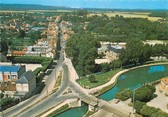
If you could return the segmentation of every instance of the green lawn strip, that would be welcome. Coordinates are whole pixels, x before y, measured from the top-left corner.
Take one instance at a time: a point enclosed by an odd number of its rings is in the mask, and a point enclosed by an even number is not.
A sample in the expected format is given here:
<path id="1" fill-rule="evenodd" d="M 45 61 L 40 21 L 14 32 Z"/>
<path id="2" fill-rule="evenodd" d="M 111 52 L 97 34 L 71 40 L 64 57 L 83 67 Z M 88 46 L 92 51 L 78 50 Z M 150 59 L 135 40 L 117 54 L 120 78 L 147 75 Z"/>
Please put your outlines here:
<path id="1" fill-rule="evenodd" d="M 95 75 L 97 82 L 95 83 L 91 83 L 88 79 L 88 77 L 85 77 L 77 80 L 77 81 L 82 87 L 87 88 L 93 88 L 104 84 L 111 80 L 111 79 L 117 72 L 121 71 L 121 69 L 117 69 L 112 71 L 111 71 L 97 75 Z"/>
<path id="2" fill-rule="evenodd" d="M 69 109 L 69 105 L 67 104 L 66 104 L 61 107 L 57 109 L 53 112 L 46 117 L 54 117 L 59 114 Z"/>
<path id="3" fill-rule="evenodd" d="M 62 75 L 62 71 L 60 71 L 60 75 L 58 77 L 54 86 L 54 88 L 53 92 L 56 92 L 59 88 L 59 87 L 61 84 Z"/>

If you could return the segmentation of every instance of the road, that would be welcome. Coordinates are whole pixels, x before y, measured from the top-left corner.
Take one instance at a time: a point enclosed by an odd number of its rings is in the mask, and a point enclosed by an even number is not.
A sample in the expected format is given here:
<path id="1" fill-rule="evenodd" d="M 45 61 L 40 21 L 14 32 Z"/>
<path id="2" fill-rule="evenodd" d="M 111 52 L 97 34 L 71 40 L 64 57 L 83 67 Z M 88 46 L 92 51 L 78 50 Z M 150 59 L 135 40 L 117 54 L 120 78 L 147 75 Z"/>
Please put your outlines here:
<path id="1" fill-rule="evenodd" d="M 5 117 L 10 117 L 22 112 L 24 110 L 39 102 L 41 100 L 47 96 L 51 93 L 53 88 L 55 84 L 54 80 L 55 81 L 56 81 L 58 77 L 61 67 L 62 69 L 63 58 L 61 53 L 60 56 L 56 66 L 55 67 L 52 72 L 46 80 L 45 86 L 41 92 L 40 94 L 37 94 L 30 98 L 18 104 L 3 111 L 3 115 L 1 114 L 0 113 L 0 117 L 1 115 Z"/>
<path id="2" fill-rule="evenodd" d="M 63 70 L 63 77 L 61 83 L 61 85 L 57 92 L 54 93 L 47 98 L 41 101 L 35 105 L 30 108 L 29 108 L 25 110 L 21 112 L 23 113 L 19 113 L 14 116 L 21 117 L 30 117 L 30 114 L 33 117 L 33 116 L 37 116 L 38 114 L 43 112 L 51 108 L 68 99 L 71 99 L 78 98 L 78 95 L 74 93 L 71 94 L 61 95 L 68 87 L 69 85 L 68 68 L 66 64 L 64 62 L 62 66 Z"/>
<path id="3" fill-rule="evenodd" d="M 39 115 L 39 114 L 44 112 L 53 107 L 64 101 L 69 99 L 80 98 L 80 100 L 84 102 L 93 106 L 96 104 L 97 106 L 99 106 L 97 107 L 110 112 L 120 117 L 121 116 L 129 116 L 127 115 L 121 111 L 117 111 L 114 107 L 107 102 L 101 99 L 99 99 L 89 94 L 87 90 L 80 86 L 76 81 L 79 77 L 76 72 L 70 59 L 66 58 L 66 55 L 64 51 L 65 45 L 66 44 L 61 42 L 63 42 L 61 37 L 60 36 L 61 48 L 60 55 L 57 66 L 55 68 L 51 74 L 49 78 L 46 79 L 46 85 L 41 94 L 35 96 L 26 101 L 21 103 L 17 105 L 12 108 L 5 110 L 3 114 L 4 114 L 4 117 L 9 117 L 13 116 L 22 117 L 31 117 Z M 62 68 L 63 72 L 63 77 L 61 83 L 61 85 L 57 91 L 50 95 L 48 95 L 52 90 L 52 88 L 55 83 L 56 79 L 59 74 L 59 72 Z M 63 93 L 67 88 L 69 88 L 73 90 L 73 93 L 62 95 Z M 44 99 L 42 98 L 47 97 Z"/>

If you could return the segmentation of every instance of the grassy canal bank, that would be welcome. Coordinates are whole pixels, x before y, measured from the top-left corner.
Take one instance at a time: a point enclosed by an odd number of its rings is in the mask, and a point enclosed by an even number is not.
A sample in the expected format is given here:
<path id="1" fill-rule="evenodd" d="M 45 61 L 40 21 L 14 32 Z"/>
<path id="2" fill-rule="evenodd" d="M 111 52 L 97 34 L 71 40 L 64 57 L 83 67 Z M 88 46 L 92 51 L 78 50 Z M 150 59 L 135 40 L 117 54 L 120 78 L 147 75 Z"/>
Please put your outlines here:
<path id="1" fill-rule="evenodd" d="M 82 78 L 77 80 L 77 83 L 81 85 L 83 88 L 90 89 L 96 87 L 97 87 L 106 83 L 111 80 L 112 77 L 117 73 L 123 69 L 117 69 L 115 70 L 114 70 L 104 73 L 96 75 L 95 74 L 96 82 L 93 83 L 89 81 L 89 78 L 87 77 Z"/>

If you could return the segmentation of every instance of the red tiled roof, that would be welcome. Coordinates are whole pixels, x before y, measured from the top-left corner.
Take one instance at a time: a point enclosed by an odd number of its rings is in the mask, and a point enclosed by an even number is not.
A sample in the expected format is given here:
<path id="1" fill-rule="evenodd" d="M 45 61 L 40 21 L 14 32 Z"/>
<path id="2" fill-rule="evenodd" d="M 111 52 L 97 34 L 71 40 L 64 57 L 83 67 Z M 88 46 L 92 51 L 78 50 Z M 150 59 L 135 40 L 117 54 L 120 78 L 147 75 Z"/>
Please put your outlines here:
<path id="1" fill-rule="evenodd" d="M 15 55 L 25 55 L 27 53 L 24 51 L 13 51 L 12 54 Z"/>

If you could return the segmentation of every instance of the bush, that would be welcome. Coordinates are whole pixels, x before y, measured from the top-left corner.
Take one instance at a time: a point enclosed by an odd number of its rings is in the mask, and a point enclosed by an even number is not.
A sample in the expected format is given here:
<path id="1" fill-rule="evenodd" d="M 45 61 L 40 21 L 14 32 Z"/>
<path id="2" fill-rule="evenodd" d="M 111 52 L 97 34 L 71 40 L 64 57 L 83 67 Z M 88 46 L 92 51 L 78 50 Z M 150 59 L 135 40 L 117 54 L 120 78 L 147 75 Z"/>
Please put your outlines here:
<path id="1" fill-rule="evenodd" d="M 135 101 L 134 106 L 135 111 L 136 109 L 136 113 L 140 114 L 140 111 L 145 104 L 145 102 L 143 102 Z"/>
<path id="2" fill-rule="evenodd" d="M 14 99 L 10 97 L 6 98 L 2 98 L 0 101 L 0 106 L 4 106 L 8 105 L 12 103 Z"/>
<path id="3" fill-rule="evenodd" d="M 124 101 L 130 98 L 132 94 L 132 91 L 129 89 L 125 89 L 122 91 L 117 93 L 115 97 L 118 99 L 122 100 L 123 101 Z"/>
<path id="4" fill-rule="evenodd" d="M 146 105 L 144 105 L 140 111 L 141 115 L 145 116 L 146 117 L 153 117 L 153 114 L 155 116 L 159 110 L 160 109 L 153 108 L 155 107 L 150 107 Z"/>
<path id="5" fill-rule="evenodd" d="M 152 114 L 152 117 L 168 117 L 168 113 L 164 112 L 160 110 L 158 111 L 157 112 Z"/>
<path id="6" fill-rule="evenodd" d="M 155 90 L 154 86 L 148 85 L 144 85 L 146 86 L 143 86 L 139 88 L 135 91 L 135 100 L 146 102 L 150 100 L 152 96 L 155 91 Z"/>
<path id="7" fill-rule="evenodd" d="M 95 75 L 90 75 L 88 78 L 88 80 L 92 83 L 98 82 L 97 81 Z"/>

